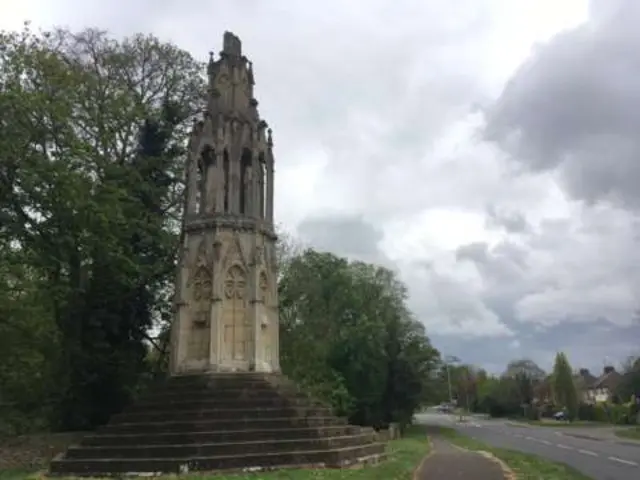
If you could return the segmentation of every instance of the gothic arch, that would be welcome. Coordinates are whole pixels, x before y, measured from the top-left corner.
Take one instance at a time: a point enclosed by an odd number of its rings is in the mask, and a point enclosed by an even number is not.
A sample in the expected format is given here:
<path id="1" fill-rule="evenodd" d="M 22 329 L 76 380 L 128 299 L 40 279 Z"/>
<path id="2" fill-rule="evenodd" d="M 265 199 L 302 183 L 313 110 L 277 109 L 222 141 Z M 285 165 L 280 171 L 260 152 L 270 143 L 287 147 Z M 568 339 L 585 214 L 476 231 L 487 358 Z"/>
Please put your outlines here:
<path id="1" fill-rule="evenodd" d="M 223 355 L 226 360 L 237 362 L 249 362 L 252 342 L 252 329 L 249 321 L 247 308 L 248 300 L 248 290 L 246 270 L 238 263 L 233 263 L 225 272 L 223 290 Z"/>
<path id="2" fill-rule="evenodd" d="M 212 275 L 208 268 L 200 264 L 197 268 L 194 274 L 192 282 L 192 295 L 194 300 L 198 302 L 210 300 L 212 291 Z"/>
<path id="3" fill-rule="evenodd" d="M 225 255 L 224 263 L 226 271 L 234 264 L 236 264 L 245 271 L 247 271 L 248 263 L 239 234 L 235 231 L 229 240 Z"/>

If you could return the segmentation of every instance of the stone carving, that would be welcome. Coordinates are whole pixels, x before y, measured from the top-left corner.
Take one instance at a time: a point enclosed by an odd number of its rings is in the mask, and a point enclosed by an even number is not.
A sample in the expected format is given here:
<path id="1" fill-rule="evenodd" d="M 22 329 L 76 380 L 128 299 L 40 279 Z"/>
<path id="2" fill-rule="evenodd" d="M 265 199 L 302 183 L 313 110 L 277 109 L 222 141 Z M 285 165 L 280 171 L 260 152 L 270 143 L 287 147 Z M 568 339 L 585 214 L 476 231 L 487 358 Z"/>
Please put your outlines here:
<path id="1" fill-rule="evenodd" d="M 243 269 L 236 264 L 229 269 L 225 278 L 224 289 L 224 294 L 227 299 L 231 299 L 236 298 L 240 300 L 245 299 L 246 281 Z"/>
<path id="2" fill-rule="evenodd" d="M 194 300 L 197 302 L 210 300 L 212 292 L 212 279 L 209 270 L 203 266 L 199 266 L 193 278 L 192 286 L 193 296 Z"/>
<path id="3" fill-rule="evenodd" d="M 260 245 L 258 245 L 255 250 L 254 253 L 254 257 L 252 260 L 253 265 L 260 265 L 263 263 L 264 255 L 264 248 Z"/>
<path id="4" fill-rule="evenodd" d="M 235 232 L 230 240 L 225 257 L 225 266 L 229 266 L 235 263 L 240 263 L 245 270 L 247 268 L 248 264 L 244 255 L 240 238 L 238 232 Z"/>
<path id="5" fill-rule="evenodd" d="M 211 264 L 209 252 L 207 248 L 206 241 L 204 238 L 199 244 L 196 256 L 195 265 L 196 269 L 200 267 L 209 268 Z"/>
<path id="6" fill-rule="evenodd" d="M 268 280 L 266 272 L 262 271 L 259 273 L 258 285 L 260 293 L 260 297 L 263 302 L 265 302 L 267 297 L 269 283 L 268 285 Z"/>

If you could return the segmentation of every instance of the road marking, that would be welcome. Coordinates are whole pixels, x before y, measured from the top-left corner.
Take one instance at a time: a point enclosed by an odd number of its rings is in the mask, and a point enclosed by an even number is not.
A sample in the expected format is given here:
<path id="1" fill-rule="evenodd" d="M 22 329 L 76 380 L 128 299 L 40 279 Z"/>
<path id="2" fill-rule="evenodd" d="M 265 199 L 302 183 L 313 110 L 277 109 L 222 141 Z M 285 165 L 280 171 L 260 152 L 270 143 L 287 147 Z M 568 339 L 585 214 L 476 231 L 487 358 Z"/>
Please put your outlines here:
<path id="1" fill-rule="evenodd" d="M 569 450 L 573 450 L 573 448 L 569 446 L 562 444 L 556 444 L 556 447 L 559 448 Z"/>
<path id="2" fill-rule="evenodd" d="M 528 436 L 527 436 L 525 437 L 524 438 L 531 441 L 536 441 L 536 439 L 532 437 Z"/>
<path id="3" fill-rule="evenodd" d="M 597 453 L 588 450 L 580 449 L 579 448 L 578 452 L 583 454 L 592 456 L 596 457 L 598 456 Z"/>
<path id="4" fill-rule="evenodd" d="M 546 440 L 540 440 L 540 443 L 542 443 L 546 445 L 552 445 L 552 443 Z"/>
<path id="5" fill-rule="evenodd" d="M 609 460 L 624 464 L 631 466 L 638 466 L 638 463 L 631 461 L 622 459 L 615 457 L 609 456 L 608 458 Z"/>

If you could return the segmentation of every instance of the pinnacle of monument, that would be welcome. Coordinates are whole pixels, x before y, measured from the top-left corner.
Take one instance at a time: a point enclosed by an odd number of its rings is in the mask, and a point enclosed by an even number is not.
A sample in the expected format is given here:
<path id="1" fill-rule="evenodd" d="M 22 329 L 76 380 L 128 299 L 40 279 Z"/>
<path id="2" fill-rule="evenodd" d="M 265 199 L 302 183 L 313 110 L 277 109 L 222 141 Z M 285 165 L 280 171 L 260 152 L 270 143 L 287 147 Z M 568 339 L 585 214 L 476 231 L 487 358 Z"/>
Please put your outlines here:
<path id="1" fill-rule="evenodd" d="M 223 49 L 221 54 L 225 54 L 230 56 L 241 57 L 242 55 L 241 41 L 238 36 L 229 31 L 225 31 L 223 37 Z"/>
<path id="2" fill-rule="evenodd" d="M 218 58 L 215 58 L 213 52 L 209 53 L 207 72 L 209 79 L 209 98 L 207 104 L 207 113 L 212 119 L 212 126 L 216 128 L 220 116 L 241 120 L 255 127 L 261 122 L 257 107 L 258 103 L 254 96 L 255 77 L 252 63 L 242 53 L 241 41 L 238 36 L 228 31 L 223 34 L 223 47 Z"/>

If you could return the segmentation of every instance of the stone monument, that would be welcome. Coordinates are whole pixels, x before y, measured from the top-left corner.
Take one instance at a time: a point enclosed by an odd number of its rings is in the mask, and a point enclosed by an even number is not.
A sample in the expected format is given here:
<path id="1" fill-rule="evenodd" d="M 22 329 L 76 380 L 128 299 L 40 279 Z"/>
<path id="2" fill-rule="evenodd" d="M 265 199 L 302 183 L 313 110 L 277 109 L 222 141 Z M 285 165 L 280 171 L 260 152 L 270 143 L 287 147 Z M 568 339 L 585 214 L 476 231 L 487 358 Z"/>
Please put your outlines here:
<path id="1" fill-rule="evenodd" d="M 330 407 L 313 399 L 280 373 L 275 244 L 276 239 L 273 223 L 274 175 L 273 140 L 265 121 L 260 120 L 253 92 L 254 81 L 251 63 L 242 55 L 240 40 L 227 31 L 219 60 L 210 59 L 208 67 L 209 87 L 206 110 L 202 119 L 194 124 L 188 148 L 184 237 L 177 275 L 174 322 L 171 341 L 170 378 L 138 398 L 122 412 L 50 463 L 51 475 L 91 476 L 180 474 L 195 471 L 253 471 L 263 469 L 299 467 L 345 467 L 378 462 L 385 454 L 385 447 L 371 428 L 348 425 L 347 419 L 335 416 Z"/>
<path id="2" fill-rule="evenodd" d="M 265 121 L 260 119 L 254 94 L 254 80 L 252 65 L 242 53 L 240 39 L 226 31 L 220 56 L 216 62 L 211 54 L 208 69 L 208 100 L 203 119 L 194 124 L 190 140 L 187 170 L 185 233 L 176 287 L 176 314 L 172 330 L 170 370 L 172 374 L 195 372 L 229 372 L 238 371 L 279 372 L 278 321 L 274 220 L 274 162 L 272 134 Z"/>

